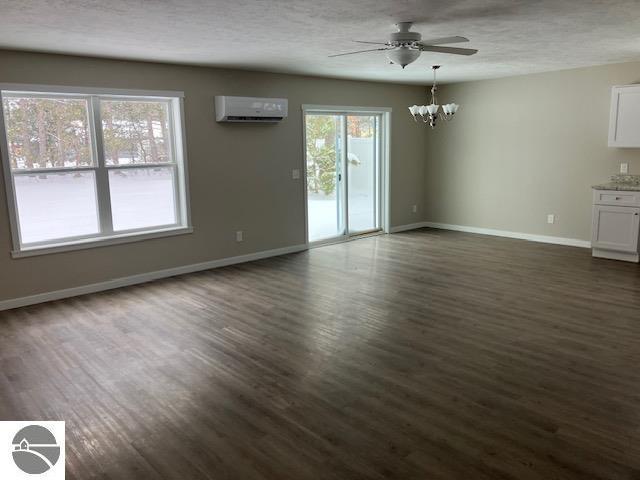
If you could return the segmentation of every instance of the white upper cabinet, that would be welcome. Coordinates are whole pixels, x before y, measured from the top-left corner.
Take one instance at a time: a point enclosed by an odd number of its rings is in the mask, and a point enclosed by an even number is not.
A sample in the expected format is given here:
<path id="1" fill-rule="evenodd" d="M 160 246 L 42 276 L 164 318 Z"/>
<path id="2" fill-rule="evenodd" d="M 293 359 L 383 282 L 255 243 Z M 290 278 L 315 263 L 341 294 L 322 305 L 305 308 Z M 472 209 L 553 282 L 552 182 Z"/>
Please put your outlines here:
<path id="1" fill-rule="evenodd" d="M 612 91 L 608 145 L 611 147 L 640 147 L 640 85 L 628 85 L 624 86 L 613 86 Z"/>

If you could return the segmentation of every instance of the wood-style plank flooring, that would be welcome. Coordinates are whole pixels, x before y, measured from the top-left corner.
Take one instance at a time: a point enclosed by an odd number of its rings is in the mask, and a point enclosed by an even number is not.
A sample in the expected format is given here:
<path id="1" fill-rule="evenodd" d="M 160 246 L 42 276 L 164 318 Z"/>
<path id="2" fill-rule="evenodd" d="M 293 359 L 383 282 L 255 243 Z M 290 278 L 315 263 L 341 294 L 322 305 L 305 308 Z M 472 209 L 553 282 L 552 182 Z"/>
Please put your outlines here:
<path id="1" fill-rule="evenodd" d="M 591 258 L 588 250 L 493 237 L 424 229 L 413 232 L 368 238 L 291 255 L 0 313 L 0 420 L 66 420 L 67 479 L 285 480 L 328 479 L 607 479 L 640 479 L 640 266 Z"/>

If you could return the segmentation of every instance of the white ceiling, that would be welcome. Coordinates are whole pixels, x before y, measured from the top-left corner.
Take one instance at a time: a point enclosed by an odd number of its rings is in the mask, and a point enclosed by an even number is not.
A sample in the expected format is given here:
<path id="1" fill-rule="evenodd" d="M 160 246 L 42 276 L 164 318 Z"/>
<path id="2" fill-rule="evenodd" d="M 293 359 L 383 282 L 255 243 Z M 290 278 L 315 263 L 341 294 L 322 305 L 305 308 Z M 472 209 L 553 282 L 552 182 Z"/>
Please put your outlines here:
<path id="1" fill-rule="evenodd" d="M 358 79 L 424 84 L 430 81 L 429 65 L 443 64 L 439 76 L 444 81 L 472 80 L 600 64 L 640 60 L 640 1 L 634 0 L 231 0 L 0 0 L 0 48 L 55 52 L 129 59 L 173 62 Z M 472 42 L 461 46 L 480 49 L 473 58 L 427 53 L 404 70 L 387 63 L 383 51 L 329 59 L 329 54 L 361 49 L 353 40 L 385 41 L 397 21 L 414 21 L 423 38 L 456 35 L 467 36 Z"/>

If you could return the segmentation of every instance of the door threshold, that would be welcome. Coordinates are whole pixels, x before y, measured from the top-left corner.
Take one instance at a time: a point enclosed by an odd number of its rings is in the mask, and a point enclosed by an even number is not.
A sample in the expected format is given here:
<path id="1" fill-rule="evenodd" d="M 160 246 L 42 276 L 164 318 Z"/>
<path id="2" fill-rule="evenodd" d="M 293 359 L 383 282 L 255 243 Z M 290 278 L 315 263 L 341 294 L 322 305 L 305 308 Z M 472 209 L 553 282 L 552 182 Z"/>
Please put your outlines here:
<path id="1" fill-rule="evenodd" d="M 370 231 L 347 236 L 334 237 L 328 239 L 315 241 L 308 244 L 308 248 L 313 248 L 343 243 L 355 240 L 382 235 L 386 233 L 381 229 L 378 230 Z"/>
<path id="2" fill-rule="evenodd" d="M 350 237 L 352 239 L 362 238 L 370 236 L 375 236 L 384 233 L 384 231 L 380 228 L 376 229 L 375 229 L 358 232 L 351 234 Z"/>

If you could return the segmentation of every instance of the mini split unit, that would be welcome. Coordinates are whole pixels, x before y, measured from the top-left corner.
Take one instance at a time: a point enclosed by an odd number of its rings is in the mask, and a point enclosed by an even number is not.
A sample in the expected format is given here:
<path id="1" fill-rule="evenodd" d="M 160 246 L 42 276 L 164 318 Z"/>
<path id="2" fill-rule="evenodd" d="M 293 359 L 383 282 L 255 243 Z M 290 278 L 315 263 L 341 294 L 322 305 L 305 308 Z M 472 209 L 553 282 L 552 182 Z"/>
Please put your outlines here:
<path id="1" fill-rule="evenodd" d="M 288 109 L 288 100 L 281 98 L 264 98 L 248 97 L 226 96 L 215 96 L 215 110 L 217 122 L 228 122 L 245 123 L 249 122 L 260 123 L 275 123 L 280 121 L 287 117 Z"/>

